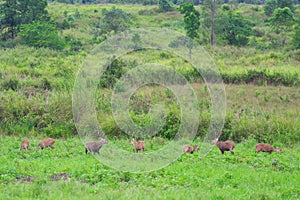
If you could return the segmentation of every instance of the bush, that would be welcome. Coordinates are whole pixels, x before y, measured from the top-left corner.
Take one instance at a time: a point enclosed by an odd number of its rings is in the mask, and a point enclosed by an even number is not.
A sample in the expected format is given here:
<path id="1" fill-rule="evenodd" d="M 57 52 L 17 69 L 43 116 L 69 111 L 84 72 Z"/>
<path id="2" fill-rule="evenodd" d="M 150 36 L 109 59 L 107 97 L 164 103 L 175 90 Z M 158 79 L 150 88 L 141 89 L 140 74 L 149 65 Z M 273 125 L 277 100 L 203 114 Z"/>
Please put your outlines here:
<path id="1" fill-rule="evenodd" d="M 102 76 L 100 80 L 100 87 L 109 88 L 113 88 L 118 79 L 122 77 L 122 76 L 125 72 L 124 68 L 125 66 L 125 64 L 123 60 L 119 59 L 114 59 L 114 61 L 110 64 L 107 66 L 106 70 Z"/>
<path id="2" fill-rule="evenodd" d="M 19 35 L 23 43 L 30 46 L 37 47 L 44 47 L 59 50 L 63 49 L 65 46 L 65 42 L 61 39 L 59 38 L 58 34 L 58 30 L 57 26 L 51 23 L 45 22 L 35 21 L 34 23 L 21 25 L 21 31 Z"/>
<path id="3" fill-rule="evenodd" d="M 165 0 L 158 0 L 158 6 L 160 10 L 164 12 L 167 11 L 171 11 L 173 10 L 172 6 L 171 1 Z"/>

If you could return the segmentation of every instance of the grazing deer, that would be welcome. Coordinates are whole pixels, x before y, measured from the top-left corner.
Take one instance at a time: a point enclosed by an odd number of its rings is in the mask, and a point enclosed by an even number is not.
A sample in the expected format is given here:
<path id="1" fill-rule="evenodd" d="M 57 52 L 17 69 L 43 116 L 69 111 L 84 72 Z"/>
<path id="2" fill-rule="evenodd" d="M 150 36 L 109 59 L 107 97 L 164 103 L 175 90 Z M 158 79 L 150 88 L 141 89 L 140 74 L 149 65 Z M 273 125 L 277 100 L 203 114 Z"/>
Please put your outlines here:
<path id="1" fill-rule="evenodd" d="M 261 152 L 267 152 L 271 154 L 273 152 L 278 152 L 282 153 L 282 150 L 279 148 L 273 148 L 271 145 L 262 143 L 258 143 L 256 146 L 256 153 Z"/>
<path id="2" fill-rule="evenodd" d="M 37 150 L 39 148 L 43 149 L 49 147 L 52 149 L 54 149 L 53 144 L 54 146 L 55 140 L 51 138 L 47 138 L 47 139 L 40 141 L 39 145 L 38 143 Z"/>
<path id="3" fill-rule="evenodd" d="M 228 140 L 224 142 L 218 142 L 218 138 L 217 138 L 213 141 L 213 145 L 214 143 L 220 150 L 223 155 L 225 151 L 230 151 L 232 155 L 233 153 L 234 155 L 234 150 L 233 152 L 234 147 L 235 147 L 233 142 Z"/>

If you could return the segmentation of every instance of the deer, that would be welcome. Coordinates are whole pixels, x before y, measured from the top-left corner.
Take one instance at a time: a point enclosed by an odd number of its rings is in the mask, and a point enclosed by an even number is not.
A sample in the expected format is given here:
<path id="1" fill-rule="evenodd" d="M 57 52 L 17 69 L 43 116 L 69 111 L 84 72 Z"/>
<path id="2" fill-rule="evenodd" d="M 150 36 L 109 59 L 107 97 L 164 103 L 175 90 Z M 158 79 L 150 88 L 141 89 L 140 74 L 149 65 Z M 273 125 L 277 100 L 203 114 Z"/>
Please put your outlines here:
<path id="1" fill-rule="evenodd" d="M 145 148 L 145 142 L 144 141 L 140 141 L 136 142 L 133 138 L 132 141 L 131 140 L 130 145 L 134 145 L 134 147 L 135 153 L 136 153 L 141 150 L 144 152 Z"/>
<path id="2" fill-rule="evenodd" d="M 102 138 L 101 139 L 99 142 L 89 142 L 85 143 L 85 147 L 86 155 L 88 152 L 92 152 L 93 154 L 98 153 L 99 155 L 99 150 L 101 149 L 104 144 L 108 144 L 108 141 L 106 139 Z"/>
<path id="3" fill-rule="evenodd" d="M 273 152 L 277 152 L 282 153 L 282 150 L 279 148 L 273 148 L 271 145 L 262 143 L 258 143 L 255 147 L 256 147 L 256 153 L 263 152 L 267 152 L 271 154 Z"/>
<path id="4" fill-rule="evenodd" d="M 52 138 L 46 138 L 48 139 L 41 140 L 37 147 L 37 149 L 39 148 L 43 149 L 49 147 L 52 149 L 54 149 L 53 144 L 54 146 L 55 140 Z"/>
<path id="5" fill-rule="evenodd" d="M 25 140 L 21 142 L 21 148 L 20 146 L 19 151 L 23 149 L 25 150 L 29 150 L 29 141 L 27 140 Z"/>
<path id="6" fill-rule="evenodd" d="M 233 142 L 229 140 L 228 140 L 224 142 L 218 142 L 218 138 L 217 137 L 214 141 L 213 139 L 213 144 L 215 144 L 220 150 L 223 155 L 225 151 L 230 151 L 232 155 L 234 155 L 234 151 L 233 150 L 235 146 Z"/>
<path id="7" fill-rule="evenodd" d="M 186 154 L 187 153 L 193 154 L 195 150 L 196 151 L 198 148 L 199 150 L 199 145 L 196 144 L 196 146 L 195 144 L 193 148 L 193 146 L 185 145 L 183 146 L 183 150 Z"/>

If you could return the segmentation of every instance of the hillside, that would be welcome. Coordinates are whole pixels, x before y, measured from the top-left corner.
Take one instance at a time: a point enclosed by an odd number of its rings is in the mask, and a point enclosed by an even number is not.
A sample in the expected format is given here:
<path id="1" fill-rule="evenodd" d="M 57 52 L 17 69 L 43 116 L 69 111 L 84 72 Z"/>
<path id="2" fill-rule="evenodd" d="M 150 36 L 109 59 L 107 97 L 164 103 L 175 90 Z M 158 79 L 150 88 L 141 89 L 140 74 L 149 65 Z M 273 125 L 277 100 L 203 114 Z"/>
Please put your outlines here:
<path id="1" fill-rule="evenodd" d="M 55 3 L 50 3 L 47 9 L 53 21 L 58 25 L 60 38 L 68 39 L 67 45 L 63 50 L 29 47 L 19 43 L 13 48 L 1 48 L 0 53 L 0 77 L 1 96 L 0 108 L 1 134 L 16 135 L 37 135 L 42 134 L 54 137 L 68 137 L 76 134 L 72 112 L 72 102 L 71 98 L 76 75 L 89 52 L 109 35 L 102 33 L 99 24 L 105 12 L 113 8 L 120 9 L 128 13 L 131 19 L 129 27 L 168 27 L 184 34 L 182 15 L 178 11 L 160 12 L 156 6 L 126 5 L 71 5 Z M 288 45 L 284 48 L 271 48 L 265 40 L 265 48 L 261 48 L 258 44 L 242 46 L 228 45 L 221 40 L 213 51 L 203 37 L 200 41 L 211 56 L 218 67 L 226 87 L 227 99 L 227 111 L 224 132 L 224 138 L 229 138 L 239 141 L 252 137 L 260 141 L 279 141 L 289 144 L 299 141 L 299 124 L 296 116 L 299 111 L 298 97 L 299 93 L 299 49 L 293 49 Z M 207 128 L 210 117 L 209 95 L 206 90 L 201 77 L 186 61 L 170 52 L 164 52 L 152 50 L 144 50 L 130 53 L 123 57 L 118 67 L 128 70 L 138 65 L 155 61 L 173 67 L 193 84 L 199 96 L 200 109 L 206 111 L 199 115 L 202 126 Z M 111 116 L 111 108 L 109 108 L 111 89 L 107 88 L 98 91 L 97 115 L 107 135 L 113 136 L 121 133 Z M 235 9 L 255 25 L 253 29 L 262 31 L 267 29 L 262 6 L 239 4 Z M 144 103 L 149 101 L 153 103 L 159 102 L 169 98 L 166 91 L 162 88 L 155 93 L 151 92 L 147 87 L 140 91 L 138 99 L 132 99 L 132 106 L 136 107 L 138 102 L 142 101 L 142 107 L 148 107 Z M 177 119 L 179 114 L 176 102 L 167 99 L 166 106 L 170 108 L 175 107 L 164 117 L 168 119 L 173 113 Z M 141 113 L 146 118 L 150 117 L 147 113 L 148 109 L 144 109 L 139 113 L 132 114 L 137 118 L 138 123 L 146 123 L 138 120 Z M 164 132 L 174 125 L 169 124 L 158 134 L 165 137 Z M 198 131 L 198 136 L 205 136 L 206 129 L 201 127 Z M 263 40 L 263 35 L 251 36 L 257 40 Z M 299 15 L 299 8 L 295 13 L 296 19 Z M 168 137 L 172 136 L 176 132 L 175 128 Z M 201 11 L 201 6 L 196 8 Z"/>

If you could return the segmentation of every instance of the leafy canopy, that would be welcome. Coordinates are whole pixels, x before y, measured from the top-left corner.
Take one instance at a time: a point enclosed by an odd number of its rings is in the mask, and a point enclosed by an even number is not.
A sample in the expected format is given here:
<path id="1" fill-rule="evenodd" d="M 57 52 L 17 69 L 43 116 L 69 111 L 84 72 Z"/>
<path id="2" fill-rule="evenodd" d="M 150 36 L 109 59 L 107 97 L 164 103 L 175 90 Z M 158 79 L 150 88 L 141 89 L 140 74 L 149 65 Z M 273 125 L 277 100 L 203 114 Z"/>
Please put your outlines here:
<path id="1" fill-rule="evenodd" d="M 104 32 L 109 32 L 114 31 L 114 33 L 122 32 L 128 28 L 131 22 L 131 19 L 129 14 L 128 14 L 124 11 L 115 7 L 114 7 L 110 10 L 103 9 L 102 14 L 103 12 L 103 17 L 101 23 L 101 27 L 106 31 Z"/>
<path id="2" fill-rule="evenodd" d="M 216 31 L 221 38 L 231 45 L 239 46 L 243 46 L 248 44 L 248 38 L 252 33 L 252 24 L 244 17 L 242 15 L 239 11 L 234 11 L 231 9 L 228 10 L 226 6 L 226 9 L 223 9 L 216 21 Z"/>
<path id="3" fill-rule="evenodd" d="M 172 3 L 168 0 L 158 0 L 158 4 L 159 10 L 164 11 L 169 11 L 173 10 L 172 5 Z"/>
<path id="4" fill-rule="evenodd" d="M 0 6 L 0 23 L 2 38 L 6 39 L 10 38 L 14 39 L 20 28 L 20 24 L 28 24 L 34 21 L 40 20 L 41 21 L 45 21 L 50 20 L 46 9 L 47 5 L 47 0 L 3 0 Z"/>
<path id="5" fill-rule="evenodd" d="M 195 9 L 193 4 L 189 3 L 183 3 L 185 4 L 181 4 L 179 8 L 180 13 L 184 15 L 184 27 L 187 33 L 187 36 L 193 39 L 199 38 L 200 17 L 200 13 L 196 10 Z"/>
<path id="6" fill-rule="evenodd" d="M 288 7 L 293 13 L 295 9 L 294 4 L 294 0 L 267 0 L 265 5 L 264 6 L 264 11 L 266 15 L 270 17 L 277 8 L 283 8 Z"/>
<path id="7" fill-rule="evenodd" d="M 277 32 L 284 32 L 290 29 L 294 23 L 294 15 L 288 7 L 284 7 L 286 8 L 279 8 L 275 9 L 269 21 L 270 21 L 271 28 Z"/>

